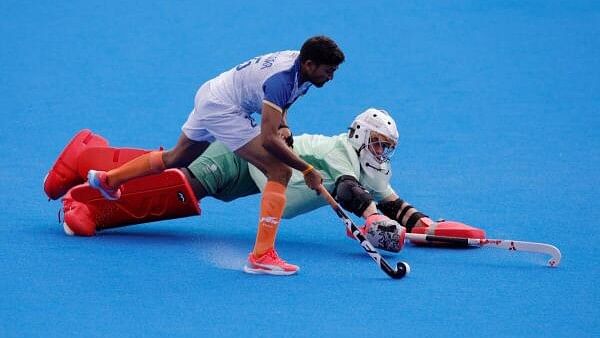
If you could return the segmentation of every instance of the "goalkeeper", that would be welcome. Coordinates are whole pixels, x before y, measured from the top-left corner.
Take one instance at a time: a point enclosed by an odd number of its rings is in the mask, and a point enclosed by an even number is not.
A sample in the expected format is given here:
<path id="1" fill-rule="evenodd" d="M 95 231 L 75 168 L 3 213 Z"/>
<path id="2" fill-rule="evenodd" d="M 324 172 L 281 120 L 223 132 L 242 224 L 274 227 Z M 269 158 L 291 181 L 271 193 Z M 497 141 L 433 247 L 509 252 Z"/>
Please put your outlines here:
<path id="1" fill-rule="evenodd" d="M 187 168 L 170 169 L 160 174 L 136 179 L 124 185 L 121 198 L 115 201 L 107 200 L 84 182 L 89 168 L 108 170 L 144 153 L 149 150 L 110 147 L 104 138 L 86 129 L 77 134 L 65 148 L 48 174 L 44 187 L 46 194 L 54 199 L 63 195 L 64 231 L 71 235 L 90 236 L 101 230 L 128 225 L 190 216 L 200 214 L 199 200 L 208 196 L 227 202 L 242 197 L 260 193 L 267 181 L 262 172 L 232 152 L 223 144 L 215 142 Z M 335 136 L 303 135 L 297 137 L 285 136 L 286 141 L 301 158 L 318 170 L 323 177 L 323 185 L 344 209 L 366 220 L 361 230 L 374 245 L 387 251 L 398 252 L 403 247 L 405 231 L 451 236 L 484 237 L 483 231 L 458 222 L 434 222 L 427 216 L 399 197 L 390 185 L 392 170 L 390 164 L 399 136 L 394 119 L 384 110 L 369 108 L 354 119 L 347 133 Z M 302 173 L 294 171 L 286 192 L 287 203 L 282 217 L 291 218 L 327 205 L 326 200 L 305 185 Z"/>

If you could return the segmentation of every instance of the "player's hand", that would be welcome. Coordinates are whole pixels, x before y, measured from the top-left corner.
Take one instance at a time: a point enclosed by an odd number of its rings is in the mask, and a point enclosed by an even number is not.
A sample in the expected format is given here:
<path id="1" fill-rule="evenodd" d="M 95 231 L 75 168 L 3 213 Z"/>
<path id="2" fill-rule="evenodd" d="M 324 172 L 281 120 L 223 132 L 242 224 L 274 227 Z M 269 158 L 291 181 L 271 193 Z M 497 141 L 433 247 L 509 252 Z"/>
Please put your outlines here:
<path id="1" fill-rule="evenodd" d="M 388 228 L 392 231 L 397 228 L 401 226 L 397 221 L 393 220 L 386 216 L 378 213 L 376 213 L 367 217 L 364 224 L 365 232 L 368 232 L 370 228 L 376 226 L 380 226 L 383 230 Z"/>
<path id="2" fill-rule="evenodd" d="M 365 236 L 374 246 L 387 251 L 394 252 L 399 252 L 403 247 L 406 233 L 406 229 L 396 221 L 391 219 L 384 215 L 378 214 L 373 214 L 366 218 L 365 225 L 360 230 Z"/>
<path id="3" fill-rule="evenodd" d="M 393 230 L 402 227 L 398 222 L 393 220 L 386 216 L 378 213 L 376 213 L 366 217 L 365 224 L 359 227 L 358 228 L 362 234 L 366 236 L 368 230 L 378 226 L 380 224 L 384 225 L 383 229 L 388 229 Z M 346 227 L 346 233 L 349 238 L 354 238 L 354 236 Z"/>
<path id="4" fill-rule="evenodd" d="M 306 184 L 310 189 L 315 190 L 319 195 L 319 186 L 322 184 L 323 180 L 322 176 L 316 169 L 312 169 L 307 172 L 304 173 L 304 179 Z"/>
<path id="5" fill-rule="evenodd" d="M 284 125 L 280 126 L 278 130 L 278 134 L 290 148 L 293 148 L 293 142 L 294 142 L 292 133 L 288 126 Z"/>

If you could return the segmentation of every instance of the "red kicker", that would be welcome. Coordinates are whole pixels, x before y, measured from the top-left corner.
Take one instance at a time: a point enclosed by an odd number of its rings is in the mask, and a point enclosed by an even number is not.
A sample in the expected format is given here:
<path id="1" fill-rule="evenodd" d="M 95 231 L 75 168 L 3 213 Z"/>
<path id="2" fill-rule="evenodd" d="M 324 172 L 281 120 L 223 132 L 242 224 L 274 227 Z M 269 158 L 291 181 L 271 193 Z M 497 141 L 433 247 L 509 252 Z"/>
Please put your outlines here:
<path id="1" fill-rule="evenodd" d="M 515 251 L 517 250 L 515 246 L 513 241 L 512 240 L 510 244 L 509 251 L 513 250 L 511 251 Z"/>

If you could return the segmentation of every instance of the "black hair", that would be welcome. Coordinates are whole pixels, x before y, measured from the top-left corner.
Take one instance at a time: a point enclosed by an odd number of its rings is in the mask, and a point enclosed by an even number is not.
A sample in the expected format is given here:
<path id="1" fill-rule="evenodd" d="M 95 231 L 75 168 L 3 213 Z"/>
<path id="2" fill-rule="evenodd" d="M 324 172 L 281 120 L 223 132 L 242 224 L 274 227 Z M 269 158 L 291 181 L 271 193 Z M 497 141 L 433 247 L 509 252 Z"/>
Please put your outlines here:
<path id="1" fill-rule="evenodd" d="M 324 36 L 314 36 L 305 41 L 300 50 L 300 62 L 302 63 L 310 59 L 318 65 L 324 64 L 336 66 L 344 62 L 345 58 L 343 53 L 336 43 L 331 38 Z"/>

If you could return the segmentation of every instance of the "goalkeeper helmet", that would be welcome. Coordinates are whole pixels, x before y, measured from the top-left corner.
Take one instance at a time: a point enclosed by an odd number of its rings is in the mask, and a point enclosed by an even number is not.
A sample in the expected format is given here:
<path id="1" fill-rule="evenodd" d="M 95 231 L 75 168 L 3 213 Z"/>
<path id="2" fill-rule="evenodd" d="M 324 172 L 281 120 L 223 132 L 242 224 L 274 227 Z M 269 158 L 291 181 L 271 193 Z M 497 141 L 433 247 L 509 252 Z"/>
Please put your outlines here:
<path id="1" fill-rule="evenodd" d="M 349 142 L 357 152 L 361 159 L 361 163 L 370 160 L 374 161 L 380 164 L 388 161 L 393 154 L 399 138 L 399 134 L 394 120 L 386 110 L 370 108 L 357 116 L 350 127 L 348 134 Z"/>

